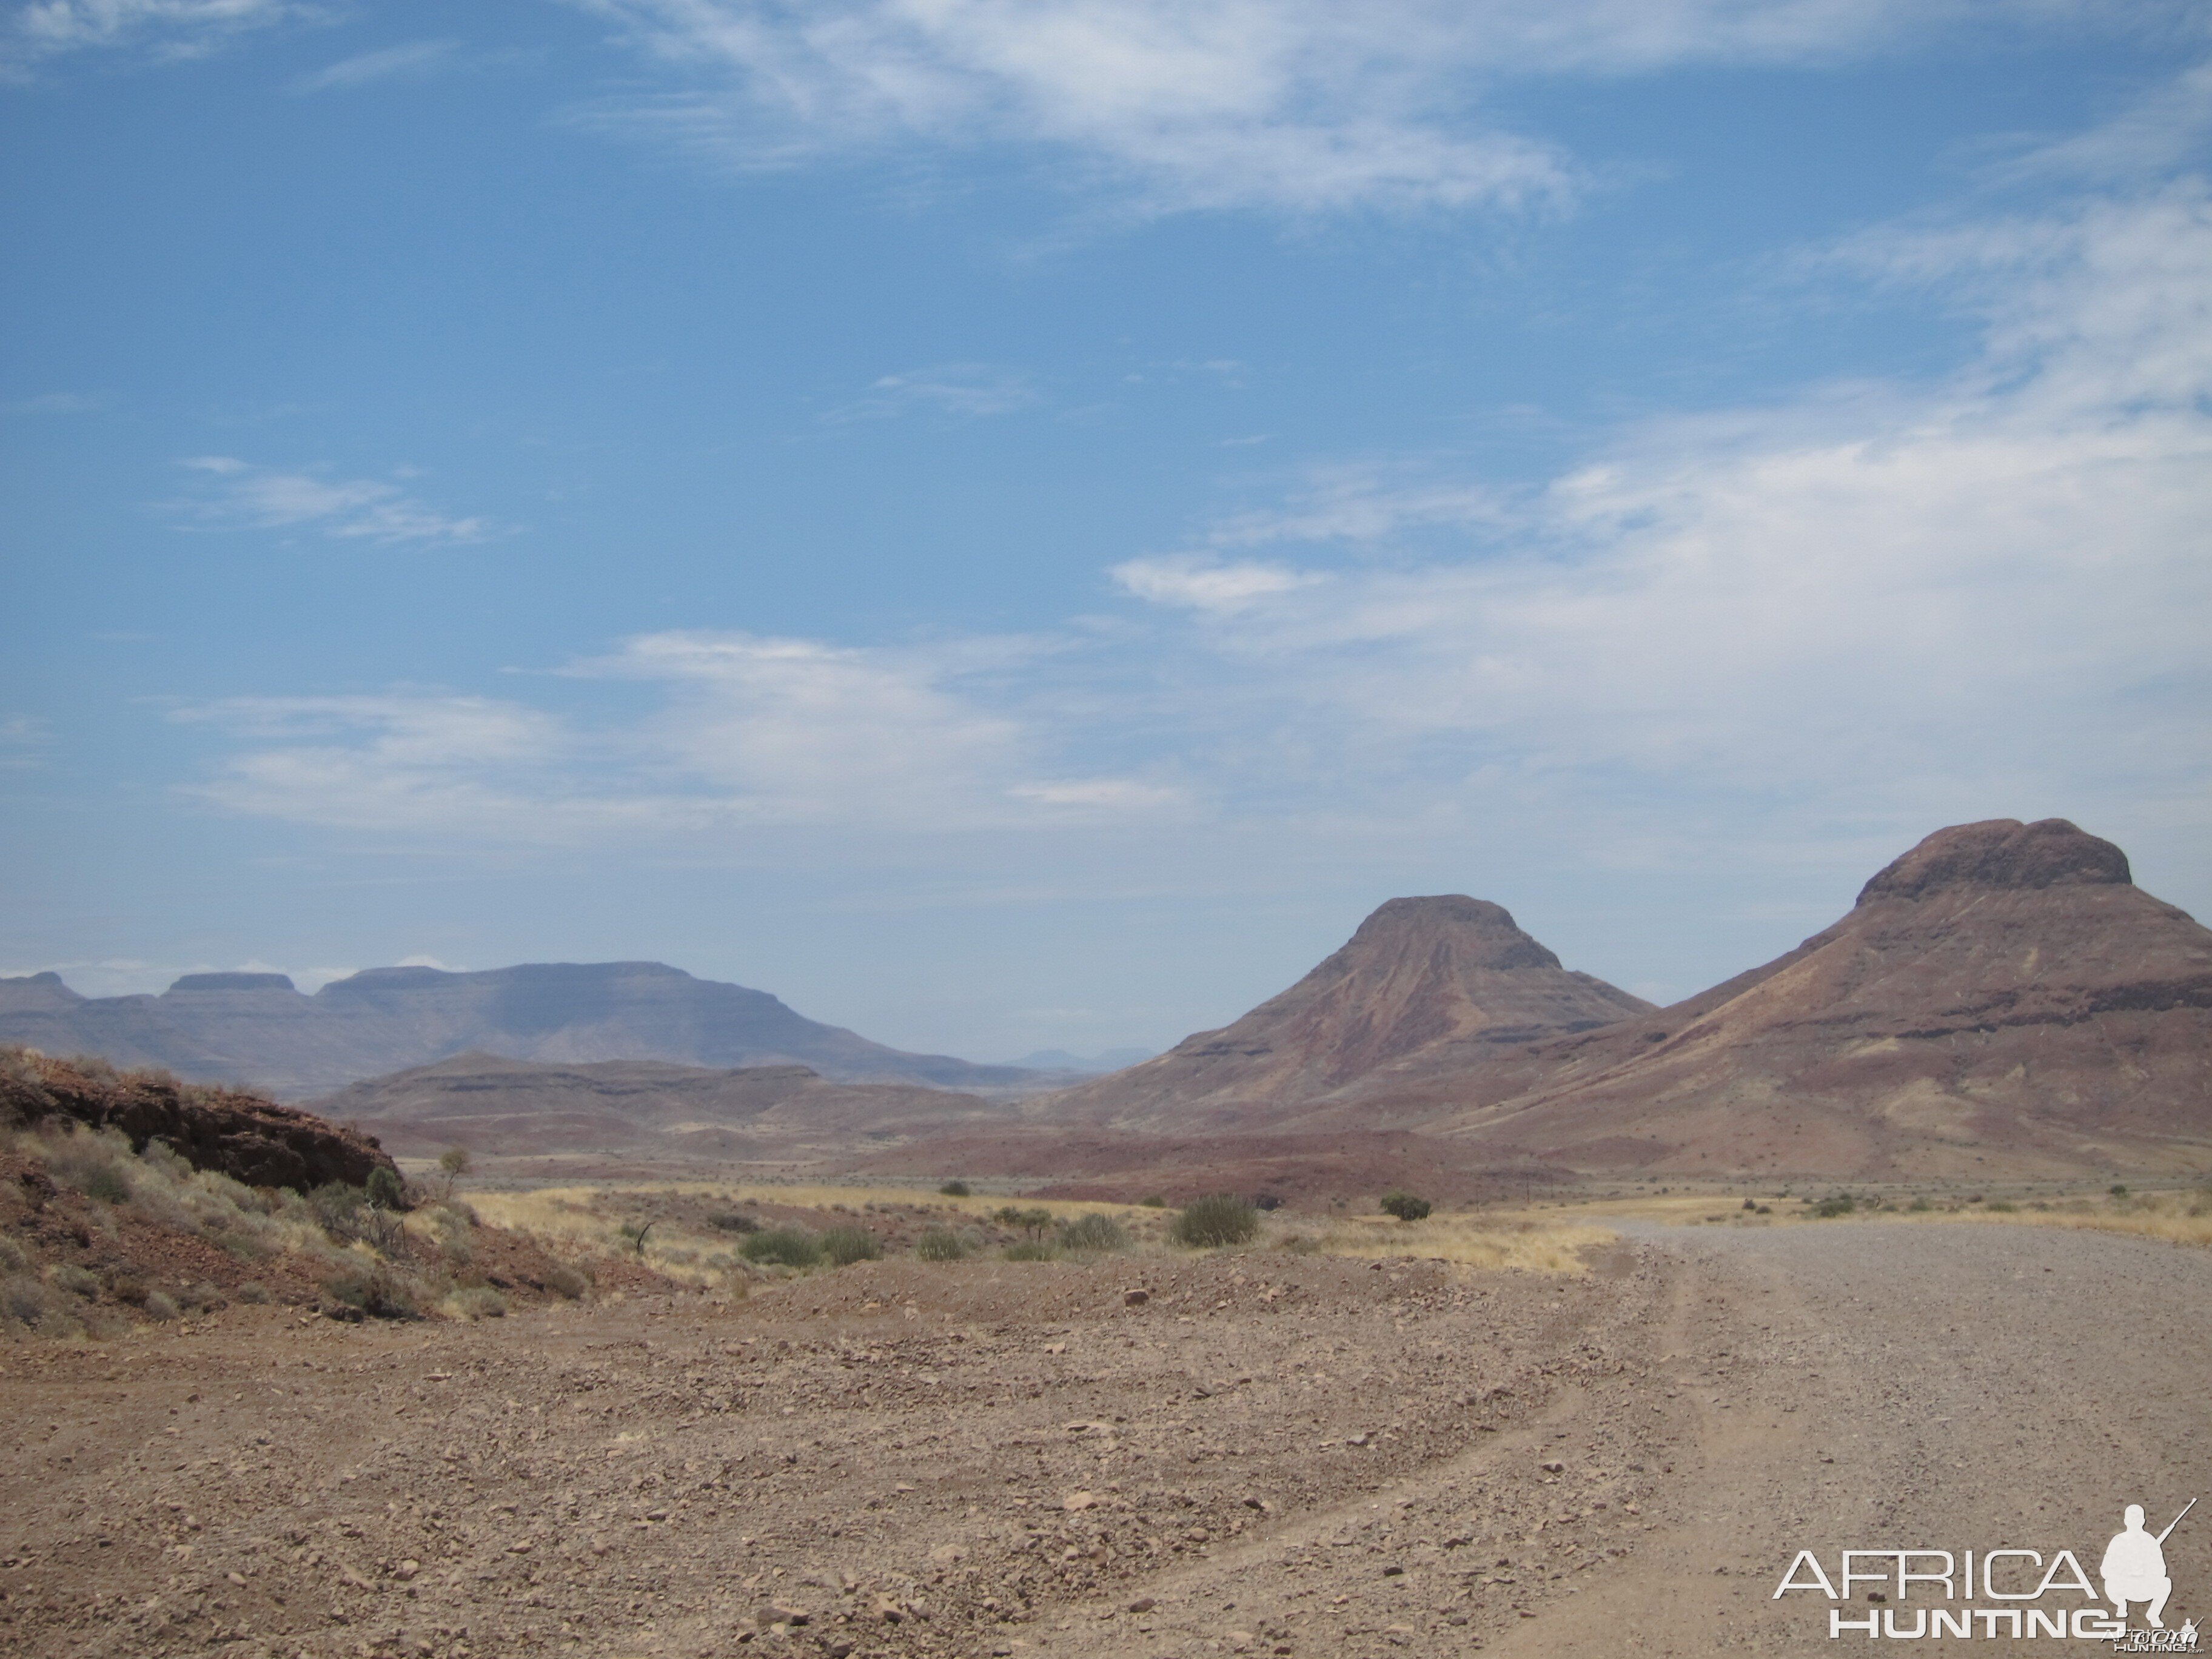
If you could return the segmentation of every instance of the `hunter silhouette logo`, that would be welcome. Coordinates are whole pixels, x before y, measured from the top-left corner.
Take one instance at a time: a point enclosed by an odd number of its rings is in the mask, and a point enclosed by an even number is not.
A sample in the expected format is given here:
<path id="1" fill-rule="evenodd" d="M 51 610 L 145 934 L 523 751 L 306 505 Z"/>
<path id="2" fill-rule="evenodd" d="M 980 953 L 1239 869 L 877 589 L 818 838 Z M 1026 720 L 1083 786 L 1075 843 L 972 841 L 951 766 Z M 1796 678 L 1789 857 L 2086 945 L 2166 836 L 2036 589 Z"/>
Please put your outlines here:
<path id="1" fill-rule="evenodd" d="M 2148 1601 L 2145 1616 L 2149 1627 L 2164 1629 L 2161 1615 L 2172 1592 L 2172 1581 L 2166 1570 L 2161 1546 L 2197 1501 L 2193 1498 L 2165 1530 L 2153 1538 L 2144 1528 L 2145 1512 L 2142 1505 L 2130 1504 L 2124 1512 L 2124 1530 L 2113 1537 L 2106 1547 L 2100 1569 L 2106 1599 L 2112 1601 L 2121 1621 L 2126 1620 L 2130 1601 Z"/>
<path id="2" fill-rule="evenodd" d="M 1810 1592 L 1826 1599 L 1829 1638 L 2021 1639 L 2062 1638 L 2111 1641 L 2117 1651 L 2197 1653 L 2199 1632 L 2193 1618 L 2172 1630 L 2163 1620 L 2173 1589 L 2163 1547 L 2198 1500 L 2192 1497 L 2160 1533 L 2148 1532 L 2142 1504 L 2124 1507 L 2122 1531 L 2112 1536 L 2097 1566 L 2101 1594 L 2073 1548 L 2045 1551 L 2010 1547 L 1990 1549 L 1890 1548 L 1843 1550 L 1832 1578 L 1814 1550 L 1800 1549 L 1772 1594 L 1777 1601 L 1793 1592 Z M 2129 1626 L 2133 1607 L 2142 1608 L 2143 1626 Z M 1864 1586 L 1867 1607 L 1850 1607 Z"/>

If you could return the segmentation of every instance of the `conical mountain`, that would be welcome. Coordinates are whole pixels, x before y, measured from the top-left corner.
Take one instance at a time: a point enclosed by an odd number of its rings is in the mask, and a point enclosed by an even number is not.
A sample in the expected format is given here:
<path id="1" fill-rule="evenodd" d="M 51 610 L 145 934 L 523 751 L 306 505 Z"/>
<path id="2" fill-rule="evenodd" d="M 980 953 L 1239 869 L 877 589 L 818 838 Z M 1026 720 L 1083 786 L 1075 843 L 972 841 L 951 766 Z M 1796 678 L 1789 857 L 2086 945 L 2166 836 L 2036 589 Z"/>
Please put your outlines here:
<path id="1" fill-rule="evenodd" d="M 2110 1169 L 2192 1174 L 2212 1167 L 2212 931 L 2136 887 L 2124 852 L 2063 820 L 2001 820 L 1952 827 L 1931 836 L 1869 881 L 1848 915 L 1780 958 L 1644 1020 L 1544 1048 L 1542 1079 L 1511 1101 L 1464 1114 L 1451 1127 L 1506 1152 L 1539 1156 L 1581 1168 L 1682 1172 L 1765 1171 L 1863 1178 L 1895 1175 L 2079 1174 Z"/>
<path id="2" fill-rule="evenodd" d="M 1298 1108 L 1387 1072 L 1475 1063 L 1486 1054 L 1599 1026 L 1648 1011 L 1651 1006 L 1587 974 L 1565 970 L 1554 954 L 1521 929 L 1504 908 L 1486 901 L 1451 895 L 1391 899 L 1370 915 L 1347 943 L 1293 986 L 1221 1030 L 1194 1034 L 1160 1057 L 1037 1102 L 1037 1114 L 1056 1120 L 1163 1130 L 1255 1128 L 1285 1121 Z"/>

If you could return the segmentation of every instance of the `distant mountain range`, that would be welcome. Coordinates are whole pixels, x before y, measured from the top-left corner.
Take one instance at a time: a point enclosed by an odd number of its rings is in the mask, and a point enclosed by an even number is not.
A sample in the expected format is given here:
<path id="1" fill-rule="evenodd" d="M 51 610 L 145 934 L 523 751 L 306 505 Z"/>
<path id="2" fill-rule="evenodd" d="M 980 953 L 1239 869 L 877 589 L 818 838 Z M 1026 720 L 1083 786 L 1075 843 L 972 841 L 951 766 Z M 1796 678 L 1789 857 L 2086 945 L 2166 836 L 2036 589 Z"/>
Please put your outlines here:
<path id="1" fill-rule="evenodd" d="M 711 1069 L 799 1064 L 834 1082 L 902 1084 L 1003 1094 L 1030 1093 L 1056 1079 L 1033 1071 L 897 1050 L 804 1017 L 767 992 L 699 978 L 659 963 L 533 964 L 464 974 L 421 967 L 370 969 L 302 995 L 283 975 L 228 973 L 185 975 L 161 994 L 85 999 L 52 973 L 0 980 L 0 1042 L 23 1043 L 54 1054 L 95 1054 L 122 1066 L 162 1066 L 189 1080 L 243 1082 L 291 1100 L 468 1052 L 566 1063 L 647 1060 Z"/>
<path id="2" fill-rule="evenodd" d="M 1009 1063 L 1017 1067 L 1041 1072 L 1085 1074 L 1100 1074 L 1118 1071 L 1152 1058 L 1157 1050 L 1139 1048 L 1108 1048 L 1093 1056 L 1079 1055 L 1065 1049 L 1039 1049 Z"/>
<path id="3" fill-rule="evenodd" d="M 620 1153 L 679 1159 L 792 1159 L 823 1143 L 887 1145 L 929 1131 L 989 1127 L 1017 1109 L 1008 1103 L 902 1084 L 838 1084 L 797 1064 L 716 1070 L 636 1060 L 563 1064 L 515 1060 L 471 1053 L 358 1083 L 306 1103 L 320 1116 L 376 1136 L 386 1148 L 402 1156 L 434 1154 L 454 1145 L 501 1157 Z"/>
<path id="4" fill-rule="evenodd" d="M 1390 900 L 1307 978 L 1223 1030 L 1195 1034 L 1157 1060 L 1026 1103 L 1030 1124 L 1137 1134 L 1299 1135 L 1412 1131 L 1439 1139 L 1437 1158 L 1509 1168 L 1534 1164 L 1594 1172 L 1810 1175 L 1837 1178 L 2075 1175 L 2103 1170 L 2196 1176 L 2212 1170 L 2212 931 L 2136 887 L 2123 850 L 2065 822 L 1998 819 L 1938 830 L 1868 881 L 1851 913 L 1784 957 L 1660 1011 L 1590 976 L 1568 972 L 1498 906 L 1462 896 Z"/>

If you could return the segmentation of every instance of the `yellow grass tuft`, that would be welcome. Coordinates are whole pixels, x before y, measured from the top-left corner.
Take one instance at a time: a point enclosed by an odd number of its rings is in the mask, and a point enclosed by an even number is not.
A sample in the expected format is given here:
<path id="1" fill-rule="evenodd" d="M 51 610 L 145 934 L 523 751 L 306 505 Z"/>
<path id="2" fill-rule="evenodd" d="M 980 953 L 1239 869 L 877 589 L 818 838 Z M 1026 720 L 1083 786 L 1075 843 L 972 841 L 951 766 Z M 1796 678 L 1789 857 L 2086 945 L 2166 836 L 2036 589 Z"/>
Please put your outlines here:
<path id="1" fill-rule="evenodd" d="M 1435 1216 L 1409 1224 L 1382 1216 L 1335 1218 L 1320 1241 L 1320 1249 L 1331 1254 L 1364 1259 L 1411 1256 L 1488 1270 L 1511 1269 L 1579 1277 L 1588 1272 L 1588 1252 L 1618 1237 L 1605 1228 L 1584 1223 L 1476 1216 Z"/>

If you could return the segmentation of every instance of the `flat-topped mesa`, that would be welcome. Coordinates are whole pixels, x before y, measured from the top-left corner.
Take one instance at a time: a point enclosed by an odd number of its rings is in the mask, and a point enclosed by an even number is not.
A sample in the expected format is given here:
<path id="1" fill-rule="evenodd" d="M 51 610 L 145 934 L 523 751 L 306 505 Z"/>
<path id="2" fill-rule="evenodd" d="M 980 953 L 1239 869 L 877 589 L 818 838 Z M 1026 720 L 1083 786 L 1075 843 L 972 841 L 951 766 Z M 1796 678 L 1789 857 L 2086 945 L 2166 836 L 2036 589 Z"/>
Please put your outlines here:
<path id="1" fill-rule="evenodd" d="M 1949 827 L 1933 833 L 1869 880 L 1858 896 L 1858 905 L 1885 898 L 1917 899 L 1940 891 L 1966 888 L 2031 890 L 2065 885 L 2132 885 L 2127 855 L 2115 844 L 2087 834 L 2066 819 L 2052 818 L 2026 823 L 2015 819 L 1997 819 Z"/>
<path id="2" fill-rule="evenodd" d="M 1384 902 L 1368 916 L 1331 962 L 1385 953 L 1401 957 L 1426 944 L 1447 949 L 1458 963 L 1468 968 L 1506 971 L 1521 969 L 1560 969 L 1558 956 L 1519 927 L 1508 910 L 1493 902 L 1456 894 L 1394 898 Z"/>
<path id="3" fill-rule="evenodd" d="M 210 972 L 183 975 L 173 981 L 164 994 L 190 993 L 272 991 L 296 994 L 296 988 L 289 977 L 278 972 Z"/>

